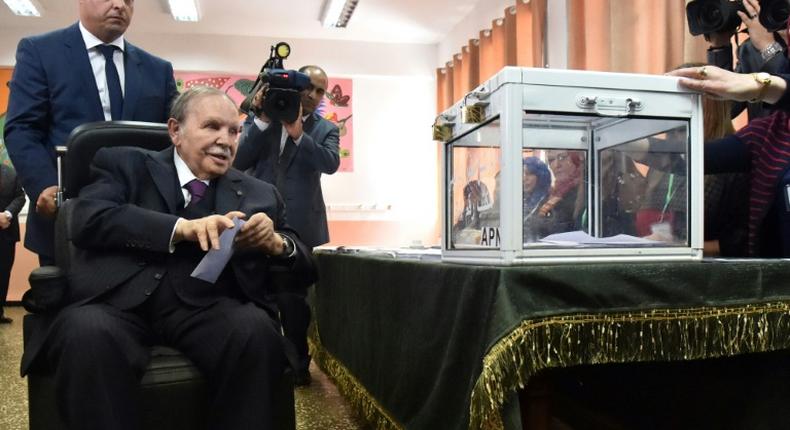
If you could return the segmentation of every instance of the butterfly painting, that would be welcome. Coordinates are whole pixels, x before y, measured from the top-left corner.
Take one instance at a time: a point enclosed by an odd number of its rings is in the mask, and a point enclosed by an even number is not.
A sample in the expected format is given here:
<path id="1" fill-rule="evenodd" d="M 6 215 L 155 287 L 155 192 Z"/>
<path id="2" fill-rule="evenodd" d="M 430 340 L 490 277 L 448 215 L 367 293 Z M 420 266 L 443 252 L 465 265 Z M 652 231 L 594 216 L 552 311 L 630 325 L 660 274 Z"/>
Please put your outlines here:
<path id="1" fill-rule="evenodd" d="M 348 131 L 346 126 L 346 122 L 351 119 L 352 115 L 347 116 L 347 117 L 340 120 L 336 112 L 334 112 L 324 115 L 324 118 L 338 126 L 339 132 L 339 136 L 342 137 L 346 135 Z"/>
<path id="2" fill-rule="evenodd" d="M 355 100 L 353 96 L 353 83 L 351 79 L 343 78 L 330 78 L 327 86 L 327 90 L 325 95 L 316 111 L 320 116 L 334 124 L 338 127 L 340 165 L 338 169 L 339 172 L 353 172 L 354 157 L 355 157 L 353 141 L 354 139 L 354 126 L 353 105 Z"/>
<path id="3" fill-rule="evenodd" d="M 332 105 L 340 107 L 347 107 L 350 100 L 350 95 L 344 95 L 341 87 L 339 84 L 335 84 L 330 92 L 326 96 L 330 101 Z"/>

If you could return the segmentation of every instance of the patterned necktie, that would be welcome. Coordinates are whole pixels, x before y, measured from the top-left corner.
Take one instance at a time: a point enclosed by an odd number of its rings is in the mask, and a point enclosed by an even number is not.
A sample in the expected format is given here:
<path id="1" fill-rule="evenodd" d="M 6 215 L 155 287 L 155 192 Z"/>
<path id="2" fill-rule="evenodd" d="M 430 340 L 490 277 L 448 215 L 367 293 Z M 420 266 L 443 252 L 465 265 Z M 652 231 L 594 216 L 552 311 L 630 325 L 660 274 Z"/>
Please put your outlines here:
<path id="1" fill-rule="evenodd" d="M 191 196 L 190 205 L 196 204 L 201 201 L 208 187 L 204 182 L 197 179 L 194 179 L 183 186 L 187 189 Z"/>
<path id="2" fill-rule="evenodd" d="M 113 57 L 115 50 L 120 48 L 113 45 L 99 45 L 98 48 L 105 58 L 105 73 L 110 101 L 111 115 L 111 119 L 115 121 L 122 119 L 123 105 L 123 95 L 118 71 L 114 62 Z"/>

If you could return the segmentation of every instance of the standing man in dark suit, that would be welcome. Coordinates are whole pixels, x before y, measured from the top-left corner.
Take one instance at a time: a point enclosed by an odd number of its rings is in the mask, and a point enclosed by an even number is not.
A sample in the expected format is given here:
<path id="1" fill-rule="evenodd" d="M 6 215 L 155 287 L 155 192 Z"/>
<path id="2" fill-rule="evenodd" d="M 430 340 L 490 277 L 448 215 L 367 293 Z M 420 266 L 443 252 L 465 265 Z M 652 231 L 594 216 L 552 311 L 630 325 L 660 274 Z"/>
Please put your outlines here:
<path id="1" fill-rule="evenodd" d="M 54 217 L 56 210 L 57 177 L 55 147 L 64 144 L 72 130 L 82 124 L 95 121 L 126 120 L 166 122 L 170 102 L 177 94 L 171 64 L 128 43 L 123 36 L 132 19 L 134 0 L 79 0 L 79 22 L 69 27 L 44 34 L 22 39 L 17 47 L 16 64 L 10 86 L 10 94 L 5 130 L 5 142 L 23 186 L 31 201 L 31 210 L 28 216 L 25 243 L 27 248 L 38 254 L 42 265 L 53 264 Z"/>
<path id="2" fill-rule="evenodd" d="M 324 96 L 328 85 L 327 74 L 319 66 L 304 66 L 299 71 L 309 76 L 311 85 L 302 92 L 300 119 L 292 123 L 273 123 L 263 114 L 247 119 L 239 144 L 239 152 L 234 163 L 235 168 L 250 172 L 253 176 L 275 185 L 285 200 L 289 221 L 304 243 L 311 248 L 327 243 L 329 239 L 326 210 L 320 183 L 321 174 L 333 174 L 339 168 L 339 132 L 337 127 L 316 113 L 316 109 Z M 310 359 L 307 342 L 307 331 L 310 320 L 310 310 L 305 300 L 307 288 L 301 291 L 285 291 L 276 296 L 285 335 L 295 344 L 301 365 L 295 377 L 296 385 L 308 385 L 311 380 L 309 370 Z M 265 97 L 264 89 L 253 97 L 253 105 L 260 107 Z"/>
<path id="3" fill-rule="evenodd" d="M 4 315 L 4 308 L 9 285 L 10 276 L 15 256 L 15 248 L 20 236 L 19 229 L 18 215 L 25 203 L 24 193 L 13 168 L 5 164 L 0 163 L 0 209 L 4 212 L 0 213 L 0 323 L 11 323 L 12 319 Z"/>
<path id="4" fill-rule="evenodd" d="M 124 147 L 98 150 L 91 168 L 92 182 L 81 190 L 78 198 L 71 201 L 73 242 L 78 248 L 69 271 L 69 305 L 58 313 L 48 331 L 27 343 L 21 368 L 25 373 L 37 356 L 55 370 L 56 391 L 61 412 L 70 429 L 139 429 L 138 384 L 149 359 L 149 346 L 155 343 L 175 347 L 185 354 L 207 378 L 212 400 L 207 429 L 271 429 L 273 389 L 283 374 L 285 363 L 284 342 L 269 294 L 276 277 L 290 273 L 289 282 L 309 284 L 316 278 L 309 251 L 286 225 L 284 204 L 274 187 L 231 168 L 237 147 L 239 128 L 236 106 L 226 94 L 214 88 L 195 87 L 176 98 L 168 125 L 174 147 L 160 152 Z M 220 249 L 219 236 L 227 229 L 237 229 L 232 256 L 214 284 L 190 276 L 208 249 Z M 233 227 L 235 217 L 247 219 L 242 227 Z"/>

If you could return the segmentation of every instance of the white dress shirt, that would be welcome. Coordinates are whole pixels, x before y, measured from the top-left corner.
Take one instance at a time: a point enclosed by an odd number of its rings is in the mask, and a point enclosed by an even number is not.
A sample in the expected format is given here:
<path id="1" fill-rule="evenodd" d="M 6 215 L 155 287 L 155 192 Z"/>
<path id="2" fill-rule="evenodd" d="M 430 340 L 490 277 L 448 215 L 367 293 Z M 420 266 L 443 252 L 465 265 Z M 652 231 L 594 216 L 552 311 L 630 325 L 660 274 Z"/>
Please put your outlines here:
<path id="1" fill-rule="evenodd" d="M 105 44 L 85 28 L 80 21 L 79 26 L 88 54 L 103 109 L 105 120 L 108 121 L 112 120 L 109 93 L 105 71 L 105 58 L 97 47 Z M 125 44 L 123 36 L 120 37 L 108 44 L 116 46 L 120 49 L 114 51 L 113 60 L 117 69 L 121 86 L 121 91 L 125 96 L 125 80 L 124 57 L 123 53 L 125 48 Z"/>
<path id="2" fill-rule="evenodd" d="M 185 185 L 195 179 L 198 179 L 192 172 L 180 156 L 176 150 L 173 151 L 174 157 L 174 164 L 176 169 L 180 187 L 185 201 L 184 208 L 191 202 L 191 195 L 185 187 Z M 202 182 L 208 186 L 211 181 L 199 179 Z"/>

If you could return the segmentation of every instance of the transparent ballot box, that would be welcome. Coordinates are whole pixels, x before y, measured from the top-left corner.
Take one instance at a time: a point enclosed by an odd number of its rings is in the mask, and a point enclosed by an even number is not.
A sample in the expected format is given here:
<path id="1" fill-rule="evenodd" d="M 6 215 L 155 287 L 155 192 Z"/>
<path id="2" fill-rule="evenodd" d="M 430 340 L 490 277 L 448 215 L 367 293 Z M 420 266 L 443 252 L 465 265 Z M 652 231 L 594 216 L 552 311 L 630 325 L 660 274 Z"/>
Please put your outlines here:
<path id="1" fill-rule="evenodd" d="M 444 190 L 442 259 L 451 261 L 498 264 L 659 259 L 682 260 L 701 258 L 703 174 L 701 96 L 680 88 L 675 77 L 541 69 L 506 68 L 438 117 L 435 126 L 444 142 Z"/>

